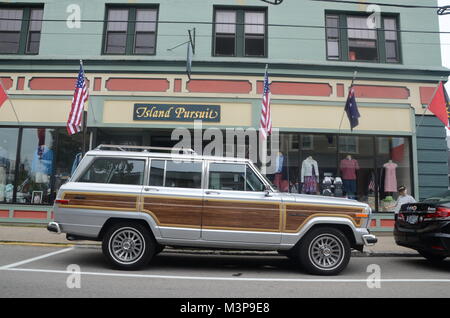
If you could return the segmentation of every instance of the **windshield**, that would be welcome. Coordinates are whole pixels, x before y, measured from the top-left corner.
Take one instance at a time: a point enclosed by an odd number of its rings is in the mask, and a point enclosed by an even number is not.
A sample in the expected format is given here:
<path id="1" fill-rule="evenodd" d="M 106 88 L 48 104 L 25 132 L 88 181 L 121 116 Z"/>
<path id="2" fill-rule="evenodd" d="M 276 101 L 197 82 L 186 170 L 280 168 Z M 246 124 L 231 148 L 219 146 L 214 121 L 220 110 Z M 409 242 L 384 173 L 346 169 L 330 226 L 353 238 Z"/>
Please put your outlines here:
<path id="1" fill-rule="evenodd" d="M 427 203 L 434 202 L 432 203 L 441 202 L 439 203 L 446 202 L 450 202 L 450 191 L 446 191 L 433 196 L 432 196 L 424 200 L 423 202 L 429 202 Z"/>

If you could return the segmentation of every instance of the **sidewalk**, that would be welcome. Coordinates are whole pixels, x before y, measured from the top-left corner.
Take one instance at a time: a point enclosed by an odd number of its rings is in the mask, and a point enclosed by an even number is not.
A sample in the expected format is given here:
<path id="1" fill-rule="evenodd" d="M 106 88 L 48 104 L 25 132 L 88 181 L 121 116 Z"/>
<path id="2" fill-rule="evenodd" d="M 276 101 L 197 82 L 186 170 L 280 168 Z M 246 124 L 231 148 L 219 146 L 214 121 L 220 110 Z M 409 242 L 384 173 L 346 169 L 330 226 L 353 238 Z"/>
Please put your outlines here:
<path id="1" fill-rule="evenodd" d="M 78 245 L 99 246 L 100 242 L 84 241 L 67 241 L 65 234 L 56 234 L 48 232 L 46 227 L 33 225 L 34 226 L 12 225 L 0 224 L 0 243 L 19 244 L 40 244 L 63 245 Z M 377 235 L 378 239 L 378 243 L 373 246 L 365 247 L 364 253 L 356 252 L 353 253 L 354 256 L 407 256 L 418 255 L 414 250 L 397 246 L 392 235 L 383 233 L 384 234 Z M 206 254 L 248 254 L 252 255 L 265 254 L 276 254 L 276 252 L 261 252 L 239 251 L 212 251 L 202 250 L 182 249 L 186 252 L 192 252 Z M 175 252 L 181 250 L 175 249 L 167 249 L 167 251 Z"/>

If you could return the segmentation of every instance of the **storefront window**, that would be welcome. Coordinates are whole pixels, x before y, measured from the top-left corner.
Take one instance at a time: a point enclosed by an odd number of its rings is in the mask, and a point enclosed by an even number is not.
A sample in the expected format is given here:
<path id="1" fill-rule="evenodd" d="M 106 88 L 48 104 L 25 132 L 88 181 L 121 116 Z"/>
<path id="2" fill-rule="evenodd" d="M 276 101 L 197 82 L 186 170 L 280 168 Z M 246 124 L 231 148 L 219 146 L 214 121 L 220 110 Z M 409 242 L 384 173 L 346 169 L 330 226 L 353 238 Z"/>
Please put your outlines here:
<path id="1" fill-rule="evenodd" d="M 411 170 L 410 145 L 409 139 L 402 137 L 376 137 L 377 149 L 377 162 L 376 173 L 377 179 L 376 185 L 378 189 L 378 203 L 380 212 L 393 212 L 395 207 L 395 203 L 398 197 L 397 190 L 400 185 L 406 186 L 410 194 L 412 193 Z"/>
<path id="2" fill-rule="evenodd" d="M 0 203 L 11 203 L 13 200 L 13 195 L 15 172 L 15 168 L 19 130 L 18 128 L 0 128 Z"/>
<path id="3" fill-rule="evenodd" d="M 16 200 L 17 203 L 47 204 L 51 203 L 52 199 L 51 185 L 52 177 L 54 173 L 54 144 L 56 129 L 36 128 L 27 128 L 23 130 L 22 142 L 20 152 L 19 174 L 18 178 Z"/>
<path id="4" fill-rule="evenodd" d="M 367 203 L 375 210 L 375 198 L 374 193 L 369 190 L 375 166 L 374 155 L 374 141 L 373 137 L 353 136 L 339 136 L 339 171 L 344 195 L 349 198 L 357 200 L 361 202 Z"/>
<path id="5" fill-rule="evenodd" d="M 57 144 L 57 152 L 55 157 L 56 163 L 54 179 L 53 193 L 55 194 L 64 183 L 68 181 L 68 180 L 75 170 L 82 158 L 82 146 L 83 138 L 82 134 L 77 134 L 69 136 L 65 128 L 58 129 Z M 88 148 L 86 145 L 86 149 Z"/>
<path id="6" fill-rule="evenodd" d="M 300 167 L 299 178 L 301 182 L 300 192 L 306 194 L 318 194 L 330 196 L 342 196 L 342 192 L 339 191 L 335 192 L 335 188 L 333 186 L 335 179 L 338 175 L 336 162 L 337 146 L 336 135 L 303 134 L 301 135 L 300 154 L 301 152 L 299 165 Z"/>
<path id="7" fill-rule="evenodd" d="M 299 190 L 299 184 L 298 175 L 299 169 L 298 165 L 299 139 L 298 134 L 280 134 L 280 142 L 276 144 L 269 144 L 268 149 L 278 149 L 275 154 L 270 153 L 270 159 L 275 161 L 269 163 L 271 167 L 267 170 L 271 172 L 267 174 L 267 177 L 280 192 L 292 192 L 297 193 Z"/>

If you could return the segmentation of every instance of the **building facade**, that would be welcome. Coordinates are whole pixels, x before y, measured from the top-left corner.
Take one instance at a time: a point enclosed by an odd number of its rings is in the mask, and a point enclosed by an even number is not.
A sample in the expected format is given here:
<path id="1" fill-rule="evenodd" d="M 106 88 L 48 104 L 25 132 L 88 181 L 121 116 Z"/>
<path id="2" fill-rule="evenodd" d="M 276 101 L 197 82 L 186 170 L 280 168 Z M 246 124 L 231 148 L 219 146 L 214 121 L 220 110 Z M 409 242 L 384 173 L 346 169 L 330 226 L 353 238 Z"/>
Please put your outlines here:
<path id="1" fill-rule="evenodd" d="M 285 0 L 281 5 L 273 6 L 258 0 L 202 1 L 165 0 L 107 1 L 34 1 L 11 1 L 0 4 L 0 78 L 11 99 L 0 108 L 0 219 L 17 222 L 52 218 L 51 205 L 58 189 L 70 176 L 77 155 L 82 149 L 82 134 L 69 137 L 65 129 L 81 58 L 84 64 L 90 92 L 87 119 L 89 148 L 104 144 L 174 146 L 171 134 L 174 128 L 194 128 L 194 119 L 200 116 L 204 129 L 212 127 L 225 131 L 230 128 L 259 129 L 264 70 L 268 64 L 271 84 L 272 123 L 280 131 L 280 168 L 270 177 L 282 191 L 304 192 L 305 177 L 311 174 L 306 158 L 317 162 L 318 187 L 307 191 L 310 195 L 324 194 L 323 180 L 345 179 L 342 186 L 338 183 L 331 188 L 331 195 L 346 195 L 370 204 L 377 213 L 372 225 L 378 229 L 391 225 L 397 185 L 404 184 L 417 199 L 448 189 L 448 166 L 445 128 L 435 117 L 424 111 L 439 81 L 450 74 L 441 62 L 438 18 L 435 10 L 383 7 L 373 15 L 378 28 L 368 28 L 368 6 L 361 4 Z M 355 71 L 354 89 L 361 117 L 353 132 L 343 111 Z M 193 41 L 191 76 L 186 75 L 188 30 Z M 349 156 L 359 167 L 354 174 L 346 172 Z M 392 4 L 410 4 L 421 1 L 396 1 Z"/>

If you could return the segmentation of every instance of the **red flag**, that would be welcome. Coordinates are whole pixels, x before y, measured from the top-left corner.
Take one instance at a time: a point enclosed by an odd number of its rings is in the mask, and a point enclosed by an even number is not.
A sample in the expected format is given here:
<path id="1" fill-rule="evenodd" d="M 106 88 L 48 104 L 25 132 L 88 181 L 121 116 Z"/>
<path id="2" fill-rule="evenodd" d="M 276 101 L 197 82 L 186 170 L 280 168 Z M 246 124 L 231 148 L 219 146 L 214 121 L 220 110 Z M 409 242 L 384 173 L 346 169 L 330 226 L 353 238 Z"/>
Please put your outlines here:
<path id="1" fill-rule="evenodd" d="M 4 102 L 8 99 L 8 96 L 4 88 L 3 87 L 2 83 L 0 86 L 0 107 L 2 106 Z"/>
<path id="2" fill-rule="evenodd" d="M 450 126 L 449 125 L 449 121 L 447 109 L 447 101 L 445 95 L 443 84 L 441 81 L 440 84 L 436 93 L 429 105 L 428 108 L 437 118 L 443 122 L 446 127 Z"/>

